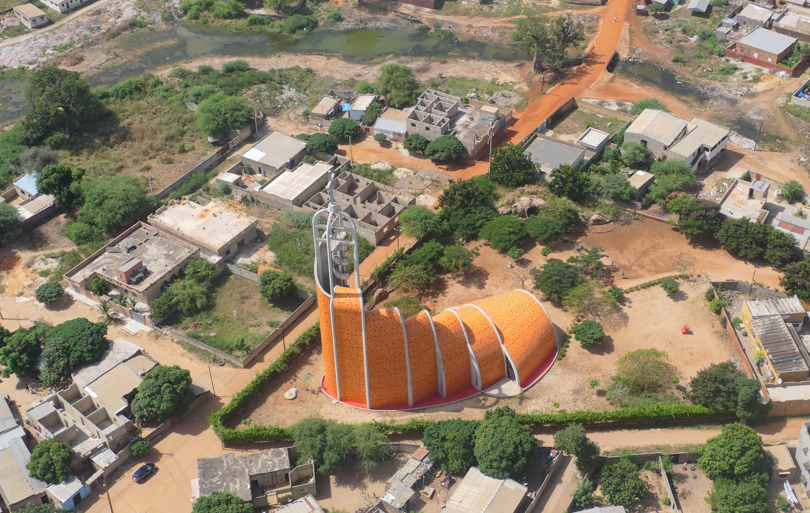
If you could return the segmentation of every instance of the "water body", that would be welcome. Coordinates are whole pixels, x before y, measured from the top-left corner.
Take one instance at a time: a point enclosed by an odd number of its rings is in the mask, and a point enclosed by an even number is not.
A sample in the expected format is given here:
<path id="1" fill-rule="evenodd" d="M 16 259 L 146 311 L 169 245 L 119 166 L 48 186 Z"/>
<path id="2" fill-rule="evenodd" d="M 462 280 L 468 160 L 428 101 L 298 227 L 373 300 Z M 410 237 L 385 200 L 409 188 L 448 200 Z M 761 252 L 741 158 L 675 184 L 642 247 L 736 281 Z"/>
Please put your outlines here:
<path id="1" fill-rule="evenodd" d="M 709 100 L 709 95 L 703 92 L 695 86 L 687 82 L 679 76 L 667 70 L 648 62 L 629 60 L 627 61 L 620 61 L 616 66 L 614 72 L 633 81 L 654 86 L 677 96 L 700 103 L 704 103 Z"/>
<path id="2" fill-rule="evenodd" d="M 138 76 L 159 66 L 210 56 L 254 57 L 271 55 L 279 52 L 300 53 L 322 53 L 337 54 L 347 61 L 365 61 L 391 54 L 409 56 L 514 61 L 522 58 L 515 48 L 490 45 L 479 41 L 459 41 L 454 38 L 433 38 L 402 30 L 363 29 L 339 31 L 321 30 L 299 38 L 273 32 L 232 32 L 220 29 L 181 24 L 164 31 L 143 31 L 124 38 L 121 43 L 119 53 L 169 41 L 173 43 L 148 51 L 132 60 L 109 67 L 100 72 L 85 77 L 92 87 L 110 86 L 127 79 Z M 22 94 L 26 81 L 18 79 L 2 79 L 0 83 L 0 122 L 20 117 L 26 112 Z M 337 60 L 334 66 L 341 66 Z"/>

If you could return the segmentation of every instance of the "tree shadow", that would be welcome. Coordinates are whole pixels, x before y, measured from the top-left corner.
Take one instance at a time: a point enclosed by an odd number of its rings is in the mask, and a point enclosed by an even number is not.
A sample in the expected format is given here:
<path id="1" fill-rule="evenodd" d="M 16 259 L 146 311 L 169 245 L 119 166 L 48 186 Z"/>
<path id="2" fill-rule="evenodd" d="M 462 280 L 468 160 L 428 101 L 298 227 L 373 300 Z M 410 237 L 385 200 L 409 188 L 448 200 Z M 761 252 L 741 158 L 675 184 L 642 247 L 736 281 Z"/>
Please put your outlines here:
<path id="1" fill-rule="evenodd" d="M 628 314 L 622 310 L 602 320 L 602 323 L 605 328 L 611 331 L 615 331 L 627 326 L 629 319 Z"/>
<path id="2" fill-rule="evenodd" d="M 73 299 L 66 295 L 64 295 L 55 302 L 49 305 L 45 305 L 45 309 L 51 312 L 59 312 L 64 311 L 68 309 L 73 305 L 74 301 Z"/>
<path id="3" fill-rule="evenodd" d="M 684 291 L 680 290 L 674 294 L 670 297 L 673 302 L 684 302 L 688 300 L 689 299 L 689 295 Z"/>
<path id="4" fill-rule="evenodd" d="M 605 335 L 602 340 L 601 344 L 590 346 L 584 346 L 584 349 L 593 355 L 598 356 L 602 356 L 610 354 L 614 351 L 614 339 L 609 335 Z"/>

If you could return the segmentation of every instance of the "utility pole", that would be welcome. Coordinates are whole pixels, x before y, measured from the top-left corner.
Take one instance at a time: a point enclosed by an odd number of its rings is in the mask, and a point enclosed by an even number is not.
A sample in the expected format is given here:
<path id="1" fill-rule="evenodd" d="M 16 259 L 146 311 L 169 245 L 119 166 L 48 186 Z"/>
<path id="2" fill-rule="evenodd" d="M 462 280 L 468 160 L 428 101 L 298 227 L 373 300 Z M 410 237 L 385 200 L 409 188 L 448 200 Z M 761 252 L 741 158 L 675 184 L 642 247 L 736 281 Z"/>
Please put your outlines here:
<path id="1" fill-rule="evenodd" d="M 103 486 L 104 486 L 110 510 L 111 513 L 114 513 L 110 496 L 108 486 L 106 482 L 106 479 L 103 475 Z"/>
<path id="2" fill-rule="evenodd" d="M 209 375 L 212 387 L 212 394 L 215 395 L 216 395 L 214 387 L 214 384 L 210 366 L 208 366 Z"/>
<path id="3" fill-rule="evenodd" d="M 154 193 L 151 180 L 151 177 L 148 177 L 149 184 L 150 188 L 151 195 L 154 196 Z"/>
<path id="4" fill-rule="evenodd" d="M 492 147 L 493 133 L 492 129 L 490 129 L 489 136 L 489 166 L 487 176 L 489 178 L 491 173 L 492 151 Z"/>
<path id="5" fill-rule="evenodd" d="M 349 136 L 350 150 L 350 166 L 353 166 L 353 156 L 352 143 L 351 136 Z"/>

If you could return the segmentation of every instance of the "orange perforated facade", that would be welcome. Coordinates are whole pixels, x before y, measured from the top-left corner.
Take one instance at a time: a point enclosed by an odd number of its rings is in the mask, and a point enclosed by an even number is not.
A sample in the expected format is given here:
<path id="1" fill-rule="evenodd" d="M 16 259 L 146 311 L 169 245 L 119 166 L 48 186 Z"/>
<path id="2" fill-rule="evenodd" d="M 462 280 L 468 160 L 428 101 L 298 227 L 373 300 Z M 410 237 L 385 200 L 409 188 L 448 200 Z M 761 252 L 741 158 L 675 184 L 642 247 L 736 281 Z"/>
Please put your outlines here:
<path id="1" fill-rule="evenodd" d="M 384 408 L 391 405 L 408 403 L 408 376 L 404 334 L 400 317 L 395 309 L 385 309 L 366 313 L 366 327 L 368 352 L 368 377 L 370 393 L 369 408 Z"/>
<path id="2" fill-rule="evenodd" d="M 458 310 L 459 315 L 464 323 L 471 347 L 476 357 L 480 373 L 482 389 L 486 389 L 500 381 L 506 375 L 503 350 L 497 335 L 491 323 L 482 312 L 471 306 L 466 306 Z"/>
<path id="3" fill-rule="evenodd" d="M 421 312 L 405 320 L 406 331 L 408 336 L 408 352 L 410 360 L 411 377 L 412 385 L 413 404 L 417 404 L 439 393 L 438 365 L 435 340 L 430 315 L 426 312 Z"/>
<path id="4" fill-rule="evenodd" d="M 470 357 L 464 330 L 455 313 L 450 310 L 445 310 L 433 318 L 436 329 L 440 354 L 446 379 L 446 395 L 450 395 L 470 385 L 472 381 Z"/>

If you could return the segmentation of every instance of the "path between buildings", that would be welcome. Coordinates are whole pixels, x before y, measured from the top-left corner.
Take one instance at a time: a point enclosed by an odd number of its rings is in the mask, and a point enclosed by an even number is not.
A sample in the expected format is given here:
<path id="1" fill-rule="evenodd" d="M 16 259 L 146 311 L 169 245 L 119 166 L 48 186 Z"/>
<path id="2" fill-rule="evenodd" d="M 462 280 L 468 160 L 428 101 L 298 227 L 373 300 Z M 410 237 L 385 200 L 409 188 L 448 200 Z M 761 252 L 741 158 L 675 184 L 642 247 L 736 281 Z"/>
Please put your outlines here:
<path id="1" fill-rule="evenodd" d="M 72 21 L 78 18 L 92 13 L 105 6 L 111 0 L 99 0 L 94 3 L 81 9 L 58 21 L 45 27 L 36 29 L 35 31 L 12 38 L 0 42 L 0 48 L 18 44 L 29 39 L 42 36 L 44 34 L 60 28 L 68 24 Z"/>

